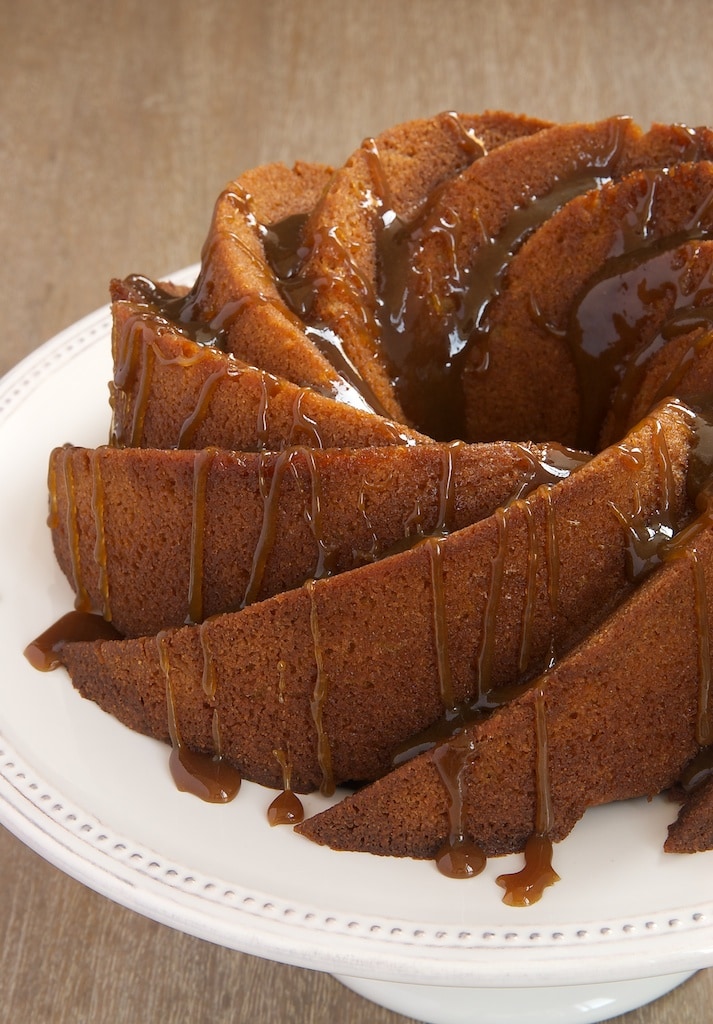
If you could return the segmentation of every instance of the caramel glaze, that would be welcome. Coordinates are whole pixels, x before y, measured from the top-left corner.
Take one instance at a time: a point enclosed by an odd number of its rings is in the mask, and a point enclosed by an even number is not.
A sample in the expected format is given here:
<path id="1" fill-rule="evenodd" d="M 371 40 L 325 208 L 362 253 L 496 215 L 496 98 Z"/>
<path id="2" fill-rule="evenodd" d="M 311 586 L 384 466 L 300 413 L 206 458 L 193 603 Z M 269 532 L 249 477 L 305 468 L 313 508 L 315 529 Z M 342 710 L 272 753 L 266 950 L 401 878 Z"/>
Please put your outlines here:
<path id="1" fill-rule="evenodd" d="M 275 797 L 268 807 L 267 814 L 268 821 L 271 826 L 282 825 L 296 825 L 304 819 L 304 809 L 301 801 L 291 788 L 291 768 L 287 753 L 281 747 L 273 752 L 282 770 L 283 776 L 283 791 Z"/>
<path id="2" fill-rule="evenodd" d="M 541 898 L 545 888 L 560 880 L 552 865 L 552 843 L 549 835 L 554 823 L 554 819 L 549 776 L 546 707 L 544 695 L 541 688 L 536 695 L 534 706 L 535 714 L 535 777 L 536 785 L 535 808 L 535 830 L 527 841 L 524 851 L 524 866 L 519 872 L 499 875 L 496 882 L 506 890 L 502 901 L 511 906 L 529 906 Z"/>
<path id="3" fill-rule="evenodd" d="M 213 712 L 213 741 L 214 751 L 210 753 L 191 749 L 183 742 L 176 716 L 171 677 L 171 669 L 168 648 L 165 635 L 159 632 L 156 639 L 161 668 L 165 678 L 168 731 L 172 747 L 169 763 L 171 774 L 178 789 L 192 794 L 207 802 L 216 803 L 226 803 L 234 799 L 240 789 L 241 777 L 236 768 L 224 759 L 221 750 L 219 722 L 217 710 Z"/>
<path id="4" fill-rule="evenodd" d="M 572 313 L 568 333 L 568 342 L 577 367 L 579 380 L 588 382 L 581 390 L 580 444 L 591 451 L 597 446 L 599 430 L 608 412 L 611 436 L 618 437 L 625 432 L 628 411 L 638 391 L 649 361 L 682 323 L 705 318 L 713 295 L 713 281 L 710 274 L 697 281 L 695 275 L 698 246 L 685 244 L 685 235 L 640 248 L 608 260 L 595 280 L 591 280 Z M 657 313 L 663 316 L 663 327 L 652 336 L 647 325 Z M 645 241 L 647 231 L 644 219 L 641 225 L 641 238 Z M 693 223 L 689 231 L 695 235 L 696 228 Z"/>
<path id="5" fill-rule="evenodd" d="M 61 651 L 65 644 L 75 642 L 92 642 L 98 640 L 110 640 L 121 639 L 121 635 L 111 624 L 98 615 L 80 611 L 71 611 L 63 616 L 51 626 L 28 644 L 24 650 L 24 655 L 33 667 L 41 671 L 51 671 L 61 666 Z"/>

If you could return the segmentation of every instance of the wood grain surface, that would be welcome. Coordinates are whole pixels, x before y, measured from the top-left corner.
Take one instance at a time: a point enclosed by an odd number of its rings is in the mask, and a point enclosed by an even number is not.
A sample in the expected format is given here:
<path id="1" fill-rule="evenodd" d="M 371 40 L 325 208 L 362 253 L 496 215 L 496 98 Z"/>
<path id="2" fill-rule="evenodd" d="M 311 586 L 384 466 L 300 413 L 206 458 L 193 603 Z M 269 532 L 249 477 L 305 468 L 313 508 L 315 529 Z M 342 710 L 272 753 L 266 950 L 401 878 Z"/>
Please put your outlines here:
<path id="1" fill-rule="evenodd" d="M 712 123 L 710 56 L 713 30 L 709 0 L 599 0 L 598 4 L 572 0 L 369 0 L 339 4 L 329 0 L 100 0 L 0 0 L 0 239 L 2 255 L 2 321 L 0 374 L 65 326 L 107 301 L 108 279 L 136 271 L 156 277 L 198 260 L 215 197 L 226 181 L 265 161 L 306 159 L 340 164 L 362 139 L 400 121 L 445 110 L 509 109 L 556 120 L 582 120 L 628 112 L 644 125 L 653 120 Z M 363 1001 L 327 975 L 263 961 L 183 935 L 112 903 L 52 868 L 8 833 L 0 830 L 0 1020 L 21 1024 L 74 1024 L 78 1022 L 192 1024 L 303 1022 L 307 1024 L 399 1024 L 404 1018 Z M 700 1024 L 711 1019 L 713 971 L 704 971 L 664 999 L 618 1019 L 627 1024 Z"/>

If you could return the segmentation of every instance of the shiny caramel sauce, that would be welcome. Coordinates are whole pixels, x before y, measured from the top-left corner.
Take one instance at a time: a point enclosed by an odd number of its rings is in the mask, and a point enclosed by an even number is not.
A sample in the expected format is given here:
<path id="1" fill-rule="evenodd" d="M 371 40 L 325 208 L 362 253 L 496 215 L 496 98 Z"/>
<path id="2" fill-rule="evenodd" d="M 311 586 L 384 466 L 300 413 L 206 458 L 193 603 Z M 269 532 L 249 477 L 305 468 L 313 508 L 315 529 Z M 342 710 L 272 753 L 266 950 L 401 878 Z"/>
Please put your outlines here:
<path id="1" fill-rule="evenodd" d="M 503 902 L 512 906 L 528 906 L 538 901 L 546 888 L 560 880 L 552 865 L 552 843 L 548 834 L 554 825 L 554 815 L 548 765 L 548 743 L 546 709 L 544 693 L 541 688 L 536 694 L 534 703 L 535 717 L 535 775 L 536 785 L 535 808 L 535 830 L 527 840 L 524 850 L 524 867 L 518 872 L 498 876 L 497 883 L 505 889 Z"/>
<path id="2" fill-rule="evenodd" d="M 173 780 L 180 791 L 189 793 L 209 803 L 227 803 L 234 799 L 241 786 L 241 777 L 237 769 L 224 758 L 220 749 L 219 725 L 215 711 L 213 719 L 213 732 L 214 752 L 207 752 L 190 749 L 183 741 L 177 720 L 172 686 L 170 661 L 165 634 L 159 633 L 156 638 L 160 666 L 165 680 L 168 729 L 172 749 L 169 760 L 169 766 Z"/>
<path id="3" fill-rule="evenodd" d="M 400 401 L 408 417 L 430 436 L 441 439 L 463 436 L 464 420 L 460 380 L 464 363 L 473 347 L 483 351 L 482 361 L 487 362 L 487 310 L 499 292 L 510 261 L 526 237 L 572 197 L 599 186 L 608 179 L 621 150 L 621 121 L 614 124 L 611 138 L 602 148 L 580 153 L 580 159 L 548 193 L 525 200 L 511 210 L 506 222 L 493 238 L 481 225 L 482 243 L 472 247 L 465 263 L 458 257 L 461 235 L 472 226 L 461 221 L 461 214 L 442 200 L 449 183 L 434 190 L 423 205 L 408 218 L 398 217 L 387 195 L 382 196 L 381 229 L 379 237 L 380 275 L 378 298 L 381 347 L 388 357 Z M 416 275 L 411 271 L 430 236 L 441 240 L 439 276 L 447 285 L 436 293 L 421 269 Z M 477 211 L 469 211 L 469 218 L 479 216 Z"/>
<path id="4" fill-rule="evenodd" d="M 304 820 L 304 808 L 300 799 L 291 789 L 291 765 L 287 753 L 281 749 L 277 749 L 273 752 L 282 770 L 283 778 L 283 791 L 274 798 L 268 807 L 267 814 L 268 821 L 271 826 L 284 825 L 294 825 Z"/>
<path id="5" fill-rule="evenodd" d="M 434 860 L 440 873 L 453 878 L 473 877 L 483 871 L 486 863 L 486 856 L 479 846 L 465 834 L 463 775 L 474 753 L 474 745 L 467 732 L 460 732 L 447 743 L 433 748 L 433 762 L 446 789 L 448 796 L 449 834 Z"/>
<path id="6" fill-rule="evenodd" d="M 313 645 L 316 674 L 313 692 L 310 702 L 310 709 L 316 732 L 318 761 L 322 772 L 322 780 L 320 791 L 325 795 L 333 795 L 335 788 L 330 745 L 324 722 L 324 711 L 329 689 L 329 679 L 324 666 L 324 655 L 319 622 L 319 617 L 315 595 L 315 580 L 309 580 L 304 586 L 309 598 L 309 622 Z"/>
<path id="7" fill-rule="evenodd" d="M 52 671 L 62 664 L 61 652 L 67 643 L 122 639 L 122 635 L 116 630 L 112 624 L 98 615 L 80 611 L 70 611 L 27 645 L 24 651 L 24 655 L 33 667 L 41 671 Z"/>
<path id="8" fill-rule="evenodd" d="M 638 238 L 639 246 L 605 262 L 602 269 L 588 285 L 571 315 L 567 339 L 581 380 L 587 386 L 580 388 L 580 446 L 592 450 L 596 447 L 600 428 L 608 411 L 614 436 L 624 434 L 629 410 L 638 391 L 650 359 L 665 345 L 679 314 L 685 310 L 687 320 L 696 315 L 696 305 L 707 306 L 713 296 L 713 282 L 710 275 L 695 285 L 691 283 L 691 265 L 695 258 L 695 248 L 681 249 L 682 236 L 644 246 L 647 236 L 645 218 L 630 245 Z M 665 311 L 664 327 L 651 338 L 647 325 L 657 311 Z M 694 236 L 700 229 L 692 226 L 689 233 Z"/>

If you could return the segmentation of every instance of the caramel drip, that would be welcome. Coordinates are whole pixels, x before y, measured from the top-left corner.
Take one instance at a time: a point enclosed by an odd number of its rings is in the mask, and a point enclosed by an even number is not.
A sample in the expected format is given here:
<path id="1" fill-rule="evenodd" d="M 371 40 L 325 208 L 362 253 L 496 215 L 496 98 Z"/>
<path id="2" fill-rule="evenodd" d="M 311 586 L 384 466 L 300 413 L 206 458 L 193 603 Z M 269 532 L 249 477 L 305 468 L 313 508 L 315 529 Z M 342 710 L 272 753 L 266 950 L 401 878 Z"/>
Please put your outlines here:
<path id="1" fill-rule="evenodd" d="M 462 119 L 456 111 L 445 111 L 441 117 L 454 129 L 456 140 L 463 153 L 468 165 L 487 154 L 487 150 L 482 139 L 475 135 L 474 131 L 466 127 Z"/>
<path id="2" fill-rule="evenodd" d="M 240 789 L 241 779 L 239 772 L 225 760 L 220 751 L 219 731 L 215 715 L 212 722 L 213 740 L 217 747 L 213 754 L 189 749 L 183 742 L 178 725 L 171 679 L 171 670 L 166 633 L 161 631 L 156 638 L 156 642 L 160 668 L 165 680 L 168 732 L 172 748 L 169 763 L 172 776 L 178 789 L 183 792 L 188 792 L 209 803 L 226 803 L 232 800 Z"/>
<path id="3" fill-rule="evenodd" d="M 551 442 L 542 451 L 542 455 L 523 445 L 517 446 L 529 471 L 527 475 L 523 474 L 520 483 L 506 505 L 509 505 L 525 497 L 542 486 L 549 488 L 567 478 L 592 459 L 589 453 L 577 451 Z"/>
<path id="4" fill-rule="evenodd" d="M 269 416 L 270 402 L 279 389 L 279 381 L 273 376 L 263 371 L 260 375 L 260 399 L 258 407 L 256 428 L 257 448 L 259 452 L 265 450 L 270 447 L 268 443 L 269 433 Z"/>
<path id="5" fill-rule="evenodd" d="M 286 752 L 281 749 L 275 749 L 273 753 L 281 767 L 283 776 L 283 791 L 270 803 L 267 813 L 268 822 L 271 826 L 299 824 L 304 818 L 304 809 L 300 800 L 291 788 L 291 765 Z"/>
<path id="6" fill-rule="evenodd" d="M 607 259 L 599 273 L 592 279 L 571 314 L 567 337 L 580 380 L 587 385 L 580 387 L 580 445 L 591 449 L 595 447 L 605 415 L 609 414 L 614 437 L 624 433 L 630 409 L 651 359 L 668 341 L 668 324 L 674 325 L 682 313 L 695 315 L 696 304 L 709 301 L 713 293 L 713 284 L 709 275 L 697 284 L 691 282 L 691 270 L 696 258 L 695 246 L 687 252 L 681 250 L 682 236 L 647 243 L 648 204 L 643 224 L 638 222 L 620 257 Z M 648 326 L 653 316 L 665 316 L 663 329 L 653 334 Z"/>
<path id="7" fill-rule="evenodd" d="M 322 517 L 322 504 L 323 496 L 319 469 L 315 456 L 314 451 L 309 448 L 299 449 L 306 462 L 310 477 L 311 487 L 311 509 L 306 515 L 317 549 L 317 560 L 311 576 L 315 579 L 320 579 L 333 575 L 337 568 L 334 552 L 325 541 Z"/>
<path id="8" fill-rule="evenodd" d="M 624 119 L 613 124 L 611 135 L 599 149 L 581 153 L 565 175 L 555 182 L 548 192 L 513 207 L 493 238 L 481 223 L 482 243 L 468 248 L 467 261 L 461 255 L 463 234 L 471 225 L 462 221 L 462 214 L 443 203 L 444 186 L 434 189 L 428 200 L 408 222 L 389 210 L 379 240 L 380 264 L 379 315 L 381 326 L 381 344 L 390 361 L 398 395 L 407 416 L 423 431 L 440 440 L 463 435 L 463 400 L 460 386 L 463 364 L 475 346 L 481 353 L 481 370 L 488 369 L 488 310 L 500 291 L 510 262 L 525 238 L 568 200 L 609 180 L 622 150 Z M 435 237 L 440 242 L 439 287 L 419 269 L 420 255 Z M 478 218 L 478 211 L 468 211 L 468 216 Z"/>
<path id="9" fill-rule="evenodd" d="M 201 676 L 201 683 L 204 694 L 210 699 L 214 699 L 217 689 L 217 677 L 215 661 L 209 647 L 208 638 L 206 634 L 206 622 L 200 624 L 198 632 L 203 662 L 203 666 Z"/>
<path id="10" fill-rule="evenodd" d="M 551 620 L 550 647 L 550 653 L 547 668 L 553 667 L 557 660 L 556 639 L 559 602 L 559 571 L 560 567 L 558 538 L 557 531 L 557 520 L 553 502 L 551 489 L 546 488 L 541 491 L 545 501 L 546 521 L 545 548 L 548 584 L 548 596 Z"/>
<path id="11" fill-rule="evenodd" d="M 485 701 L 491 688 L 492 664 L 494 650 L 496 621 L 502 593 L 504 567 L 508 546 L 508 524 L 507 515 L 504 509 L 498 508 L 494 514 L 497 525 L 497 549 L 491 561 L 491 576 L 486 598 L 482 627 L 476 664 L 476 703 L 480 704 Z"/>
<path id="12" fill-rule="evenodd" d="M 302 433 L 306 436 L 305 444 L 309 447 L 322 449 L 324 444 L 316 421 L 307 415 L 302 408 L 303 403 L 308 392 L 305 388 L 299 390 L 294 401 L 292 410 L 293 420 L 290 444 L 300 444 L 299 437 Z"/>
<path id="13" fill-rule="evenodd" d="M 65 524 L 72 577 L 72 583 L 75 594 L 75 610 L 82 612 L 92 612 L 92 605 L 82 577 L 78 515 L 72 456 L 73 450 L 71 446 L 65 446 L 62 455 L 62 472 L 65 492 L 66 506 L 66 515 Z"/>
<path id="14" fill-rule="evenodd" d="M 225 376 L 225 369 L 221 367 L 208 375 L 203 383 L 195 406 L 192 412 L 184 421 L 180 428 L 176 445 L 177 449 L 187 449 L 193 447 L 194 438 L 204 421 L 208 412 L 216 386 Z"/>
<path id="15" fill-rule="evenodd" d="M 455 699 L 449 653 L 448 630 L 444 581 L 443 576 L 443 563 L 442 540 L 436 536 L 426 540 L 429 557 L 433 611 L 432 612 L 434 637 L 440 694 L 446 713 L 453 712 L 456 703 Z"/>
<path id="16" fill-rule="evenodd" d="M 152 344 L 143 344 L 141 351 L 140 375 L 134 398 L 130 437 L 126 443 L 131 447 L 138 446 L 143 435 L 145 418 L 149 400 L 155 359 L 155 351 Z"/>
<path id="17" fill-rule="evenodd" d="M 663 561 L 667 547 L 678 528 L 675 516 L 675 483 L 673 467 L 665 436 L 659 421 L 655 419 L 652 425 L 652 443 L 654 456 L 659 469 L 661 494 L 660 506 L 653 516 L 644 519 L 638 481 L 634 480 L 635 504 L 633 512 L 627 513 L 610 502 L 610 506 L 624 527 L 626 546 L 625 552 L 627 577 L 633 583 L 638 583 Z M 630 450 L 619 444 L 618 450 L 632 466 L 633 472 L 638 472 L 642 467 L 643 453 L 639 450 Z"/>
<path id="18" fill-rule="evenodd" d="M 456 479 L 454 469 L 454 455 L 457 450 L 463 447 L 463 441 L 453 441 L 443 447 L 441 455 L 441 467 L 438 490 L 439 497 L 438 516 L 433 532 L 434 536 L 447 536 L 451 531 L 453 527 L 456 496 Z"/>
<path id="19" fill-rule="evenodd" d="M 56 465 L 58 458 L 59 448 L 52 453 L 49 461 L 47 481 L 48 495 L 48 513 L 46 522 L 49 529 L 53 531 L 59 527 L 60 521 L 58 506 L 57 477 L 57 470 Z"/>
<path id="20" fill-rule="evenodd" d="M 696 741 L 703 747 L 713 744 L 713 674 L 710 639 L 711 633 L 711 621 L 704 566 L 699 557 L 695 544 L 697 535 L 704 529 L 709 529 L 713 524 L 712 509 L 707 505 L 702 514 L 673 538 L 662 551 L 662 561 L 669 562 L 683 558 L 690 563 L 693 587 L 693 596 L 698 646 L 697 658 L 698 670 L 698 703 L 696 721 Z"/>
<path id="21" fill-rule="evenodd" d="M 209 475 L 218 450 L 208 447 L 195 453 L 193 469 L 193 488 L 188 599 L 188 612 L 185 624 L 199 623 L 203 618 L 204 609 L 203 592 L 205 535 L 206 519 L 206 494 Z"/>
<path id="22" fill-rule="evenodd" d="M 241 606 L 243 608 L 257 600 L 264 575 L 266 564 L 273 547 L 276 533 L 277 497 L 284 473 L 283 463 L 292 457 L 290 449 L 286 453 L 281 453 L 276 462 L 268 489 L 264 473 L 264 462 L 261 456 L 258 469 L 259 479 L 259 488 L 263 501 L 263 518 L 261 530 L 253 557 L 249 579 Z"/>
<path id="23" fill-rule="evenodd" d="M 464 773 L 475 752 L 474 742 L 467 731 L 461 731 L 446 743 L 436 746 L 433 750 L 433 762 L 445 787 L 448 799 L 449 835 L 435 857 L 437 869 L 445 876 L 455 878 L 468 878 L 479 874 L 485 868 L 486 860 L 484 852 L 466 833 L 464 817 Z"/>
<path id="24" fill-rule="evenodd" d="M 522 508 L 526 520 L 528 541 L 526 582 L 521 633 L 521 641 L 518 668 L 523 675 L 529 666 L 537 598 L 537 576 L 539 556 L 535 526 L 531 505 L 526 501 L 519 501 L 518 506 Z"/>
<path id="25" fill-rule="evenodd" d="M 105 530 L 105 502 L 103 481 L 101 471 L 100 450 L 95 450 L 91 453 L 92 477 L 92 506 L 94 517 L 96 538 L 94 551 L 95 559 L 98 569 L 98 587 L 102 602 L 102 614 L 107 621 L 111 621 L 111 612 L 107 558 L 107 550 Z"/>
<path id="26" fill-rule="evenodd" d="M 579 442 L 582 447 L 593 447 L 614 387 L 623 379 L 622 391 L 614 400 L 614 422 L 618 431 L 622 430 L 628 406 L 636 392 L 647 361 L 657 350 L 664 338 L 648 338 L 644 329 L 648 308 L 655 302 L 668 301 L 676 314 L 682 306 L 694 306 L 696 301 L 709 302 L 711 293 L 710 279 L 697 290 L 688 284 L 685 264 L 677 267 L 677 249 L 685 243 L 709 237 L 712 229 L 713 191 L 707 194 L 682 228 L 669 237 L 658 238 L 654 229 L 657 189 L 670 170 L 641 171 L 642 188 L 637 201 L 624 218 L 607 258 L 588 284 L 570 318 L 566 334 L 579 381 L 582 405 Z M 612 308 L 611 297 L 621 292 L 623 308 Z"/>
<path id="27" fill-rule="evenodd" d="M 367 337 L 374 342 L 378 335 L 375 322 L 369 311 L 375 304 L 371 287 L 356 265 L 348 245 L 335 226 L 325 233 L 315 233 L 309 246 L 302 242 L 302 230 L 307 219 L 307 214 L 292 216 L 263 229 L 263 243 L 267 260 L 275 276 L 274 283 L 288 312 L 333 368 L 339 378 L 335 383 L 333 397 L 355 407 L 371 411 L 383 416 L 388 414 L 350 356 L 339 333 L 340 324 L 328 326 L 318 320 L 315 310 L 321 295 L 329 292 L 330 300 L 337 300 L 356 317 Z M 330 276 L 317 276 L 304 269 L 318 256 L 334 269 Z"/>
<path id="28" fill-rule="evenodd" d="M 534 703 L 535 723 L 535 830 L 526 843 L 524 851 L 525 866 L 516 873 L 499 875 L 495 881 L 506 890 L 502 902 L 512 906 L 530 906 L 542 897 L 544 889 L 558 881 L 559 877 L 552 867 L 552 843 L 549 837 L 554 821 L 548 762 L 548 739 L 545 698 L 541 687 L 535 695 Z"/>
<path id="29" fill-rule="evenodd" d="M 27 645 L 23 653 L 26 658 L 35 669 L 42 671 L 52 671 L 62 664 L 62 650 L 67 643 L 122 639 L 121 635 L 112 625 L 99 615 L 78 611 L 73 611 L 64 615 L 55 623 Z"/>
<path id="30" fill-rule="evenodd" d="M 259 465 L 259 487 L 263 502 L 263 519 L 260 533 L 253 556 L 251 570 L 241 608 L 253 603 L 258 599 L 267 563 L 274 546 L 279 508 L 279 496 L 284 476 L 288 469 L 293 469 L 293 460 L 299 448 L 288 448 L 279 453 L 275 461 L 269 487 L 265 479 L 265 463 L 261 455 Z"/>
<path id="31" fill-rule="evenodd" d="M 686 794 L 690 792 L 713 774 L 713 746 L 708 746 L 701 749 L 688 764 L 684 770 L 680 778 L 678 783 Z"/>
<path id="32" fill-rule="evenodd" d="M 321 640 L 318 614 L 315 596 L 315 580 L 309 580 L 304 585 L 309 598 L 309 622 L 313 645 L 316 674 L 315 684 L 310 702 L 310 709 L 316 732 L 318 761 L 322 774 L 322 781 L 320 789 L 323 795 L 330 795 L 334 792 L 335 786 L 332 769 L 331 751 L 328 736 L 324 726 L 324 711 L 329 689 L 329 680 L 324 665 L 324 653 Z"/>

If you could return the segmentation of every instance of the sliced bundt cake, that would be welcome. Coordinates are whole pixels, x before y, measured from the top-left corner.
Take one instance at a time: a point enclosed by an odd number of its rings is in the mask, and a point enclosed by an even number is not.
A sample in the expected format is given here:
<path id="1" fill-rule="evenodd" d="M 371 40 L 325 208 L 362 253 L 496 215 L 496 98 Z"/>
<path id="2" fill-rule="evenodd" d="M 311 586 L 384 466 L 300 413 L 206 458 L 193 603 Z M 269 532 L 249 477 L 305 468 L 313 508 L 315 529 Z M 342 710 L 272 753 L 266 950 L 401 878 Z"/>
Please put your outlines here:
<path id="1" fill-rule="evenodd" d="M 67 644 L 60 655 L 78 689 L 133 728 L 167 739 L 166 686 L 170 683 L 181 733 L 187 747 L 211 751 L 213 710 L 219 713 L 223 754 L 248 778 L 279 787 L 282 775 L 272 750 L 288 751 L 295 791 L 373 778 L 388 772 L 396 747 L 464 705 L 489 706 L 495 690 L 533 676 L 583 636 L 625 594 L 652 555 L 651 538 L 670 535 L 687 513 L 686 475 L 693 438 L 688 409 L 675 401 L 648 418 L 620 444 L 606 450 L 552 487 L 543 486 L 478 523 L 444 537 L 432 537 L 406 552 L 276 596 L 232 614 L 214 616 L 203 623 L 136 640 Z M 203 680 L 213 680 L 208 694 Z"/>

